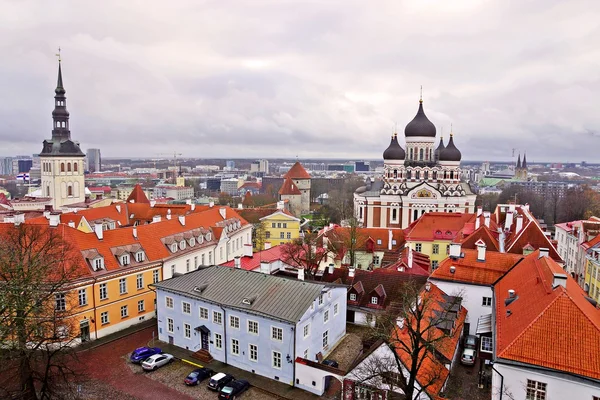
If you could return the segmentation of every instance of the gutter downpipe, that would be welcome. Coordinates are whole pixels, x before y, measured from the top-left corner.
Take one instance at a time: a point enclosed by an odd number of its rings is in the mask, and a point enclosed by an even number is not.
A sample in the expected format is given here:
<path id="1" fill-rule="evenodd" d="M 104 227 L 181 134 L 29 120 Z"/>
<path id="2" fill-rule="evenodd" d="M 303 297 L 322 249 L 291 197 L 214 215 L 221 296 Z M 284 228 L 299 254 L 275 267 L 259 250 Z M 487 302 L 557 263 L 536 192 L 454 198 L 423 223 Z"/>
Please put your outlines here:
<path id="1" fill-rule="evenodd" d="M 500 388 L 500 395 L 499 400 L 502 400 L 503 392 L 503 382 L 504 378 L 502 374 L 494 367 L 494 363 L 491 364 L 493 370 L 501 377 Z"/>
<path id="2" fill-rule="evenodd" d="M 92 278 L 94 279 L 92 286 L 93 309 L 94 328 L 95 340 L 98 340 L 97 329 L 97 313 L 95 297 L 95 284 L 97 283 L 97 279 L 96 277 Z"/>
<path id="3" fill-rule="evenodd" d="M 297 334 L 295 325 L 292 328 L 294 334 L 293 347 L 292 369 L 293 387 L 297 386 L 296 385 L 295 370 L 296 347 L 296 334 Z"/>
<path id="4" fill-rule="evenodd" d="M 227 323 L 226 314 L 226 310 L 221 306 L 219 306 L 223 312 L 223 322 L 222 320 L 223 326 L 223 341 L 224 359 L 224 363 L 227 364 L 227 340 L 226 325 L 227 327 L 226 321 Z"/>

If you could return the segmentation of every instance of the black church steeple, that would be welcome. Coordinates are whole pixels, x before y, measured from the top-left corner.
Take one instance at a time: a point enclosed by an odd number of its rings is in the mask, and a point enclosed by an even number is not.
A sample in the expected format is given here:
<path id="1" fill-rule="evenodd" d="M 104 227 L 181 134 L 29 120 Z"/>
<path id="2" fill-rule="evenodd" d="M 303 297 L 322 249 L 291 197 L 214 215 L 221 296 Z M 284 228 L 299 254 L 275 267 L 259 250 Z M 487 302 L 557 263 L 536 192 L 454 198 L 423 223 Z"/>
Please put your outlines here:
<path id="1" fill-rule="evenodd" d="M 66 98 L 65 94 L 66 92 L 63 85 L 61 62 L 59 57 L 59 63 L 57 85 L 55 92 L 55 107 L 52 113 L 53 123 L 52 138 L 56 140 L 65 140 L 70 139 L 69 122 L 69 113 L 66 107 Z"/>

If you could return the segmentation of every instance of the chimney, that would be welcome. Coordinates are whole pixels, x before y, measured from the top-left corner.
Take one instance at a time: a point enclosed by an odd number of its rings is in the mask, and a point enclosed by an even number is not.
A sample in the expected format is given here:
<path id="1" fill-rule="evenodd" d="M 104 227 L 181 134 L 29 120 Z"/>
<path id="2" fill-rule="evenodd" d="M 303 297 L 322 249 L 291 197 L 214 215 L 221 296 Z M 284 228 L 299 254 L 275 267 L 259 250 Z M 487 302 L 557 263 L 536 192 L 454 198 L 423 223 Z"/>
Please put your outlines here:
<path id="1" fill-rule="evenodd" d="M 328 266 L 328 272 L 329 274 L 333 274 L 334 270 L 334 264 L 332 263 L 331 262 Z"/>
<path id="2" fill-rule="evenodd" d="M 264 242 L 264 250 L 267 250 L 271 248 L 271 242 Z"/>
<path id="3" fill-rule="evenodd" d="M 98 239 L 101 240 L 103 239 L 103 228 L 101 223 L 95 223 L 94 227 L 94 231 Z"/>
<path id="4" fill-rule="evenodd" d="M 480 216 L 477 216 L 475 220 L 475 230 L 479 229 L 480 227 Z"/>
<path id="5" fill-rule="evenodd" d="M 210 208 L 214 207 L 214 203 L 215 202 L 211 201 L 209 203 L 209 208 Z"/>
<path id="6" fill-rule="evenodd" d="M 181 225 L 184 226 L 185 226 L 185 215 L 181 215 L 177 217 L 179 218 L 178 219 Z"/>
<path id="7" fill-rule="evenodd" d="M 413 252 L 412 248 L 409 247 L 407 260 L 407 264 L 408 268 L 412 268 L 413 267 L 413 263 L 414 259 Z"/>
<path id="8" fill-rule="evenodd" d="M 161 221 L 161 216 L 159 215 L 155 215 L 154 217 L 153 215 L 152 223 L 162 222 Z"/>
<path id="9" fill-rule="evenodd" d="M 348 273 L 348 277 L 349 277 L 353 278 L 355 275 L 355 268 L 349 268 Z"/>
<path id="10" fill-rule="evenodd" d="M 546 257 L 550 256 L 549 255 L 549 249 L 547 248 L 539 248 L 539 258 Z"/>
<path id="11" fill-rule="evenodd" d="M 396 322 L 399 328 L 402 329 L 404 328 L 404 324 L 405 320 L 403 317 L 398 317 L 396 320 Z"/>
<path id="12" fill-rule="evenodd" d="M 567 284 L 567 275 L 562 273 L 554 273 L 553 276 L 553 289 L 558 287 L 559 286 L 563 286 L 561 287 L 566 288 Z"/>
<path id="13" fill-rule="evenodd" d="M 430 291 L 431 287 L 431 285 L 429 281 L 428 282 L 427 281 L 425 285 L 425 289 L 428 293 Z"/>
<path id="14" fill-rule="evenodd" d="M 284 201 L 278 201 L 276 205 L 278 211 L 279 210 L 284 210 L 285 205 Z"/>
<path id="15" fill-rule="evenodd" d="M 238 203 L 237 208 L 239 209 L 243 209 L 243 204 L 242 203 Z"/>
<path id="16" fill-rule="evenodd" d="M 506 213 L 505 224 L 505 229 L 510 229 L 510 228 L 512 225 L 514 216 L 513 212 L 508 212 Z"/>
<path id="17" fill-rule="evenodd" d="M 478 217 L 481 216 L 483 212 L 483 208 L 480 206 L 479 207 L 478 205 L 477 210 L 476 216 Z"/>
<path id="18" fill-rule="evenodd" d="M 450 269 L 450 273 L 453 274 L 455 273 L 456 268 L 455 266 L 451 266 Z"/>
<path id="19" fill-rule="evenodd" d="M 135 225 L 132 230 L 132 233 L 133 237 L 137 239 L 138 237 L 137 228 Z"/>
<path id="20" fill-rule="evenodd" d="M 515 233 L 521 232 L 519 231 L 522 230 L 523 226 L 523 216 L 520 214 L 518 214 L 516 218 L 516 222 Z"/>
<path id="21" fill-rule="evenodd" d="M 170 213 L 167 213 L 166 218 L 167 220 L 171 220 L 171 216 L 172 217 Z"/>
<path id="22" fill-rule="evenodd" d="M 121 211 L 121 206 L 118 204 L 115 206 L 118 213 L 122 212 Z"/>
<path id="23" fill-rule="evenodd" d="M 262 261 L 260 264 L 260 272 L 266 274 L 270 274 L 270 266 L 268 262 L 266 262 Z"/>
<path id="24" fill-rule="evenodd" d="M 21 225 L 20 224 L 25 222 L 25 215 L 22 213 L 18 213 L 14 215 L 14 222 L 15 226 Z"/>
<path id="25" fill-rule="evenodd" d="M 511 289 L 509 289 L 508 292 L 509 299 L 511 299 L 515 298 L 516 293 L 515 290 Z"/>
<path id="26" fill-rule="evenodd" d="M 483 213 L 484 219 L 484 225 L 489 228 L 490 226 L 490 213 L 491 212 L 487 211 Z"/>
<path id="27" fill-rule="evenodd" d="M 515 211 L 516 209 L 516 205 L 514 204 L 509 204 L 509 210 L 511 213 Z"/>
<path id="28" fill-rule="evenodd" d="M 235 256 L 234 259 L 234 264 L 235 268 L 240 269 L 241 267 L 241 263 L 240 256 Z"/>
<path id="29" fill-rule="evenodd" d="M 499 250 L 501 253 L 505 253 L 506 252 L 505 247 L 505 232 L 499 226 L 498 231 L 498 236 Z"/>
<path id="30" fill-rule="evenodd" d="M 58 226 L 60 222 L 60 214 L 54 213 L 50 213 L 49 218 L 49 226 L 54 227 Z"/>
<path id="31" fill-rule="evenodd" d="M 297 279 L 300 280 L 304 281 L 305 279 L 305 270 L 303 268 L 299 268 L 298 271 Z"/>
<path id="32" fill-rule="evenodd" d="M 192 200 L 190 199 L 186 199 L 185 202 L 186 205 L 190 205 L 192 204 Z"/>
<path id="33" fill-rule="evenodd" d="M 478 244 L 477 247 L 477 261 L 479 261 L 484 262 L 486 259 L 486 246 L 483 242 L 483 244 Z"/>
<path id="34" fill-rule="evenodd" d="M 189 206 L 191 206 L 191 211 L 194 211 L 196 206 L 196 205 L 197 204 L 193 203 Z"/>
<path id="35" fill-rule="evenodd" d="M 243 256 L 248 257 L 252 257 L 253 255 L 253 249 L 251 244 L 245 244 L 244 247 L 244 251 Z"/>
<path id="36" fill-rule="evenodd" d="M 390 228 L 388 231 L 388 250 L 391 251 L 392 249 L 393 232 Z"/>
<path id="37" fill-rule="evenodd" d="M 461 244 L 459 243 L 451 243 L 450 246 L 449 256 L 455 259 L 460 258 L 461 254 Z"/>
<path id="38" fill-rule="evenodd" d="M 73 221 L 69 221 L 68 224 L 69 227 L 74 228 L 75 228 L 75 222 Z"/>
<path id="39" fill-rule="evenodd" d="M 47 210 L 46 209 L 43 213 L 44 218 L 49 219 L 50 219 L 51 212 Z"/>
<path id="40" fill-rule="evenodd" d="M 150 200 L 150 207 L 153 208 L 155 206 L 156 202 L 155 200 Z"/>
<path id="41" fill-rule="evenodd" d="M 225 219 L 226 219 L 226 208 L 222 207 L 220 209 L 219 207 L 219 212 L 222 218 Z"/>

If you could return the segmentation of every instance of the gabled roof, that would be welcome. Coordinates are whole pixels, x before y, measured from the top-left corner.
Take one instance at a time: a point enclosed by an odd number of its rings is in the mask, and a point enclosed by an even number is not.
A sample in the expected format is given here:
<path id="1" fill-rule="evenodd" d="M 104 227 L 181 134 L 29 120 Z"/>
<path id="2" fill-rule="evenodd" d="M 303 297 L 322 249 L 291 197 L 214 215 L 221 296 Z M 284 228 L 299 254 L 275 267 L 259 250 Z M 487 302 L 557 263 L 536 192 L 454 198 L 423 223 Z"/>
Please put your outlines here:
<path id="1" fill-rule="evenodd" d="M 507 253 L 502 253 L 495 251 L 486 251 L 485 256 L 485 261 L 478 261 L 478 250 L 462 249 L 464 257 L 454 260 L 449 257 L 442 261 L 438 267 L 431 275 L 431 279 L 438 280 L 458 282 L 486 286 L 490 286 L 500 278 L 512 267 L 526 256 Z M 454 273 L 451 272 L 451 267 L 454 267 Z"/>
<path id="2" fill-rule="evenodd" d="M 295 324 L 328 285 L 318 283 L 278 277 L 272 275 L 219 266 L 207 267 L 170 279 L 154 284 L 157 289 L 177 293 L 184 296 L 209 301 L 227 307 L 231 307 L 251 313 L 278 319 Z M 244 304 L 243 299 L 248 299 L 251 304 Z"/>
<path id="3" fill-rule="evenodd" d="M 279 191 L 279 195 L 301 195 L 301 192 L 296 185 L 289 176 L 287 177 L 286 177 L 282 186 Z"/>
<path id="4" fill-rule="evenodd" d="M 480 240 L 484 242 L 486 246 L 486 250 L 491 251 L 499 251 L 499 246 L 497 238 L 498 233 L 491 230 L 486 226 L 482 225 L 476 230 L 468 236 L 461 238 L 457 238 L 457 242 L 461 243 L 462 248 L 467 249 L 476 249 L 477 247 L 475 243 Z"/>
<path id="5" fill-rule="evenodd" d="M 548 257 L 540 257 L 539 250 L 528 256 L 508 272 L 494 287 L 495 298 L 496 342 L 496 357 L 596 379 L 600 379 L 600 333 L 600 310 L 588 301 L 585 293 L 577 284 L 555 261 Z M 508 290 L 515 290 L 515 299 L 507 305 L 505 301 L 508 297 Z M 553 284 L 554 276 L 562 277 L 565 286 Z"/>
<path id="6" fill-rule="evenodd" d="M 550 238 L 546 236 L 535 219 L 529 219 L 523 218 L 523 228 L 518 233 L 514 233 L 510 235 L 505 246 L 507 252 L 518 254 L 522 254 L 524 246 L 531 245 L 534 249 L 544 248 L 548 248 L 550 257 L 555 260 L 561 262 L 562 260 Z"/>
<path id="7" fill-rule="evenodd" d="M 127 199 L 127 203 L 143 203 L 150 204 L 150 203 L 148 199 L 143 190 L 139 184 L 136 184 L 133 189 L 131 193 Z"/>
<path id="8" fill-rule="evenodd" d="M 356 230 L 356 248 L 361 251 L 370 250 L 368 243 L 369 239 L 372 241 L 373 251 L 388 251 L 390 232 L 392 237 L 392 251 L 398 251 L 404 246 L 405 242 L 404 231 L 400 229 L 374 228 L 366 228 L 358 227 Z M 323 235 L 333 242 L 345 243 L 350 240 L 351 231 L 351 227 L 343 227 L 336 225 L 334 227 L 324 231 Z"/>
<path id="9" fill-rule="evenodd" d="M 384 266 L 383 268 L 395 269 L 402 268 L 406 271 L 411 274 L 419 275 L 427 277 L 429 276 L 430 263 L 430 259 L 428 255 L 413 250 L 409 247 L 405 247 L 400 253 L 398 260 L 394 263 Z M 410 257 L 412 257 L 412 265 L 410 265 Z"/>
<path id="10" fill-rule="evenodd" d="M 299 161 L 297 161 L 284 176 L 284 178 L 299 179 L 310 179 L 311 177 Z"/>
<path id="11" fill-rule="evenodd" d="M 475 218 L 475 214 L 465 213 L 456 213 L 430 212 L 423 215 L 404 230 L 407 241 L 423 241 L 446 240 L 452 241 L 464 227 L 466 223 Z"/>
<path id="12" fill-rule="evenodd" d="M 259 270 L 261 262 L 272 263 L 279 260 L 285 263 L 288 263 L 288 258 L 285 253 L 284 249 L 284 245 L 278 245 L 266 250 L 254 253 L 252 256 L 244 256 L 240 258 L 240 268 L 248 271 Z M 235 268 L 235 261 L 233 260 L 220 264 L 222 266 Z M 291 261 L 288 265 L 292 265 Z"/>

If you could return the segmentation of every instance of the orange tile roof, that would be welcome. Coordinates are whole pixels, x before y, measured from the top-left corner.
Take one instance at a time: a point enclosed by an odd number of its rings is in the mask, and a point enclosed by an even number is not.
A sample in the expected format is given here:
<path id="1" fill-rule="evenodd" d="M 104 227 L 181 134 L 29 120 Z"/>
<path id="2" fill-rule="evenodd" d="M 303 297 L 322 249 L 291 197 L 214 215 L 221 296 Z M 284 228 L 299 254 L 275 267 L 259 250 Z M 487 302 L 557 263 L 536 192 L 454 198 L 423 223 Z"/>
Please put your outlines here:
<path id="1" fill-rule="evenodd" d="M 285 263 L 288 257 L 285 254 L 283 245 L 278 245 L 266 250 L 255 253 L 250 257 L 246 256 L 240 258 L 240 265 L 241 269 L 252 271 L 252 270 L 259 269 L 261 262 L 271 263 L 278 260 L 284 261 Z M 235 267 L 235 259 L 219 265 L 230 267 Z"/>
<path id="2" fill-rule="evenodd" d="M 475 219 L 475 214 L 467 213 L 456 213 L 430 212 L 423 215 L 416 221 L 411 224 L 405 231 L 407 241 L 423 241 L 446 240 L 453 240 L 463 228 L 467 222 Z"/>
<path id="3" fill-rule="evenodd" d="M 133 189 L 131 193 L 127 199 L 127 203 L 133 202 L 134 203 L 143 203 L 150 204 L 149 200 L 148 199 L 140 185 L 141 184 L 136 184 Z"/>
<path id="4" fill-rule="evenodd" d="M 513 266 L 520 260 L 524 258 L 524 255 L 519 255 L 486 250 L 485 261 L 477 261 L 477 255 L 478 251 L 469 249 L 461 249 L 465 257 L 454 260 L 449 257 L 442 261 L 437 269 L 431 274 L 431 278 L 447 281 L 460 282 L 478 285 L 491 285 L 504 275 Z M 450 270 L 452 266 L 456 267 L 453 274 Z"/>
<path id="5" fill-rule="evenodd" d="M 284 178 L 299 179 L 310 179 L 311 177 L 299 161 L 297 161 L 284 176 Z"/>
<path id="6" fill-rule="evenodd" d="M 600 310 L 588 301 L 585 293 L 577 284 L 555 261 L 548 257 L 539 258 L 539 250 L 528 256 L 505 275 L 494 287 L 496 302 L 495 306 L 496 324 L 496 357 L 529 364 L 600 380 Z M 553 274 L 566 275 L 566 287 L 561 286 L 553 287 Z M 516 299 L 508 305 L 504 304 L 510 289 L 515 290 Z"/>
<path id="7" fill-rule="evenodd" d="M 548 248 L 550 257 L 557 261 L 562 262 L 562 260 L 550 238 L 546 236 L 535 219 L 528 220 L 525 216 L 523 219 L 523 228 L 519 232 L 508 235 L 505 247 L 507 252 L 519 254 L 523 254 L 523 248 L 530 244 L 534 249 L 544 248 Z"/>
<path id="8" fill-rule="evenodd" d="M 404 231 L 400 229 L 374 228 L 357 228 L 356 235 L 357 249 L 364 251 L 388 251 L 389 231 L 392 231 L 392 240 L 397 243 L 392 244 L 392 251 L 397 251 L 404 247 L 405 243 Z M 350 227 L 337 226 L 324 232 L 324 236 L 333 241 L 340 241 L 347 242 L 350 238 Z"/>
<path id="9" fill-rule="evenodd" d="M 278 193 L 281 195 L 301 195 L 301 193 L 297 186 L 293 182 L 292 180 L 288 175 L 285 179 L 283 184 Z"/>
<path id="10" fill-rule="evenodd" d="M 497 238 L 498 233 L 493 231 L 485 225 L 483 225 L 469 235 L 459 238 L 457 238 L 456 242 L 461 243 L 462 249 L 476 249 L 477 247 L 475 243 L 479 240 L 483 240 L 486 245 L 486 250 L 491 251 L 499 251 L 499 246 Z"/>

